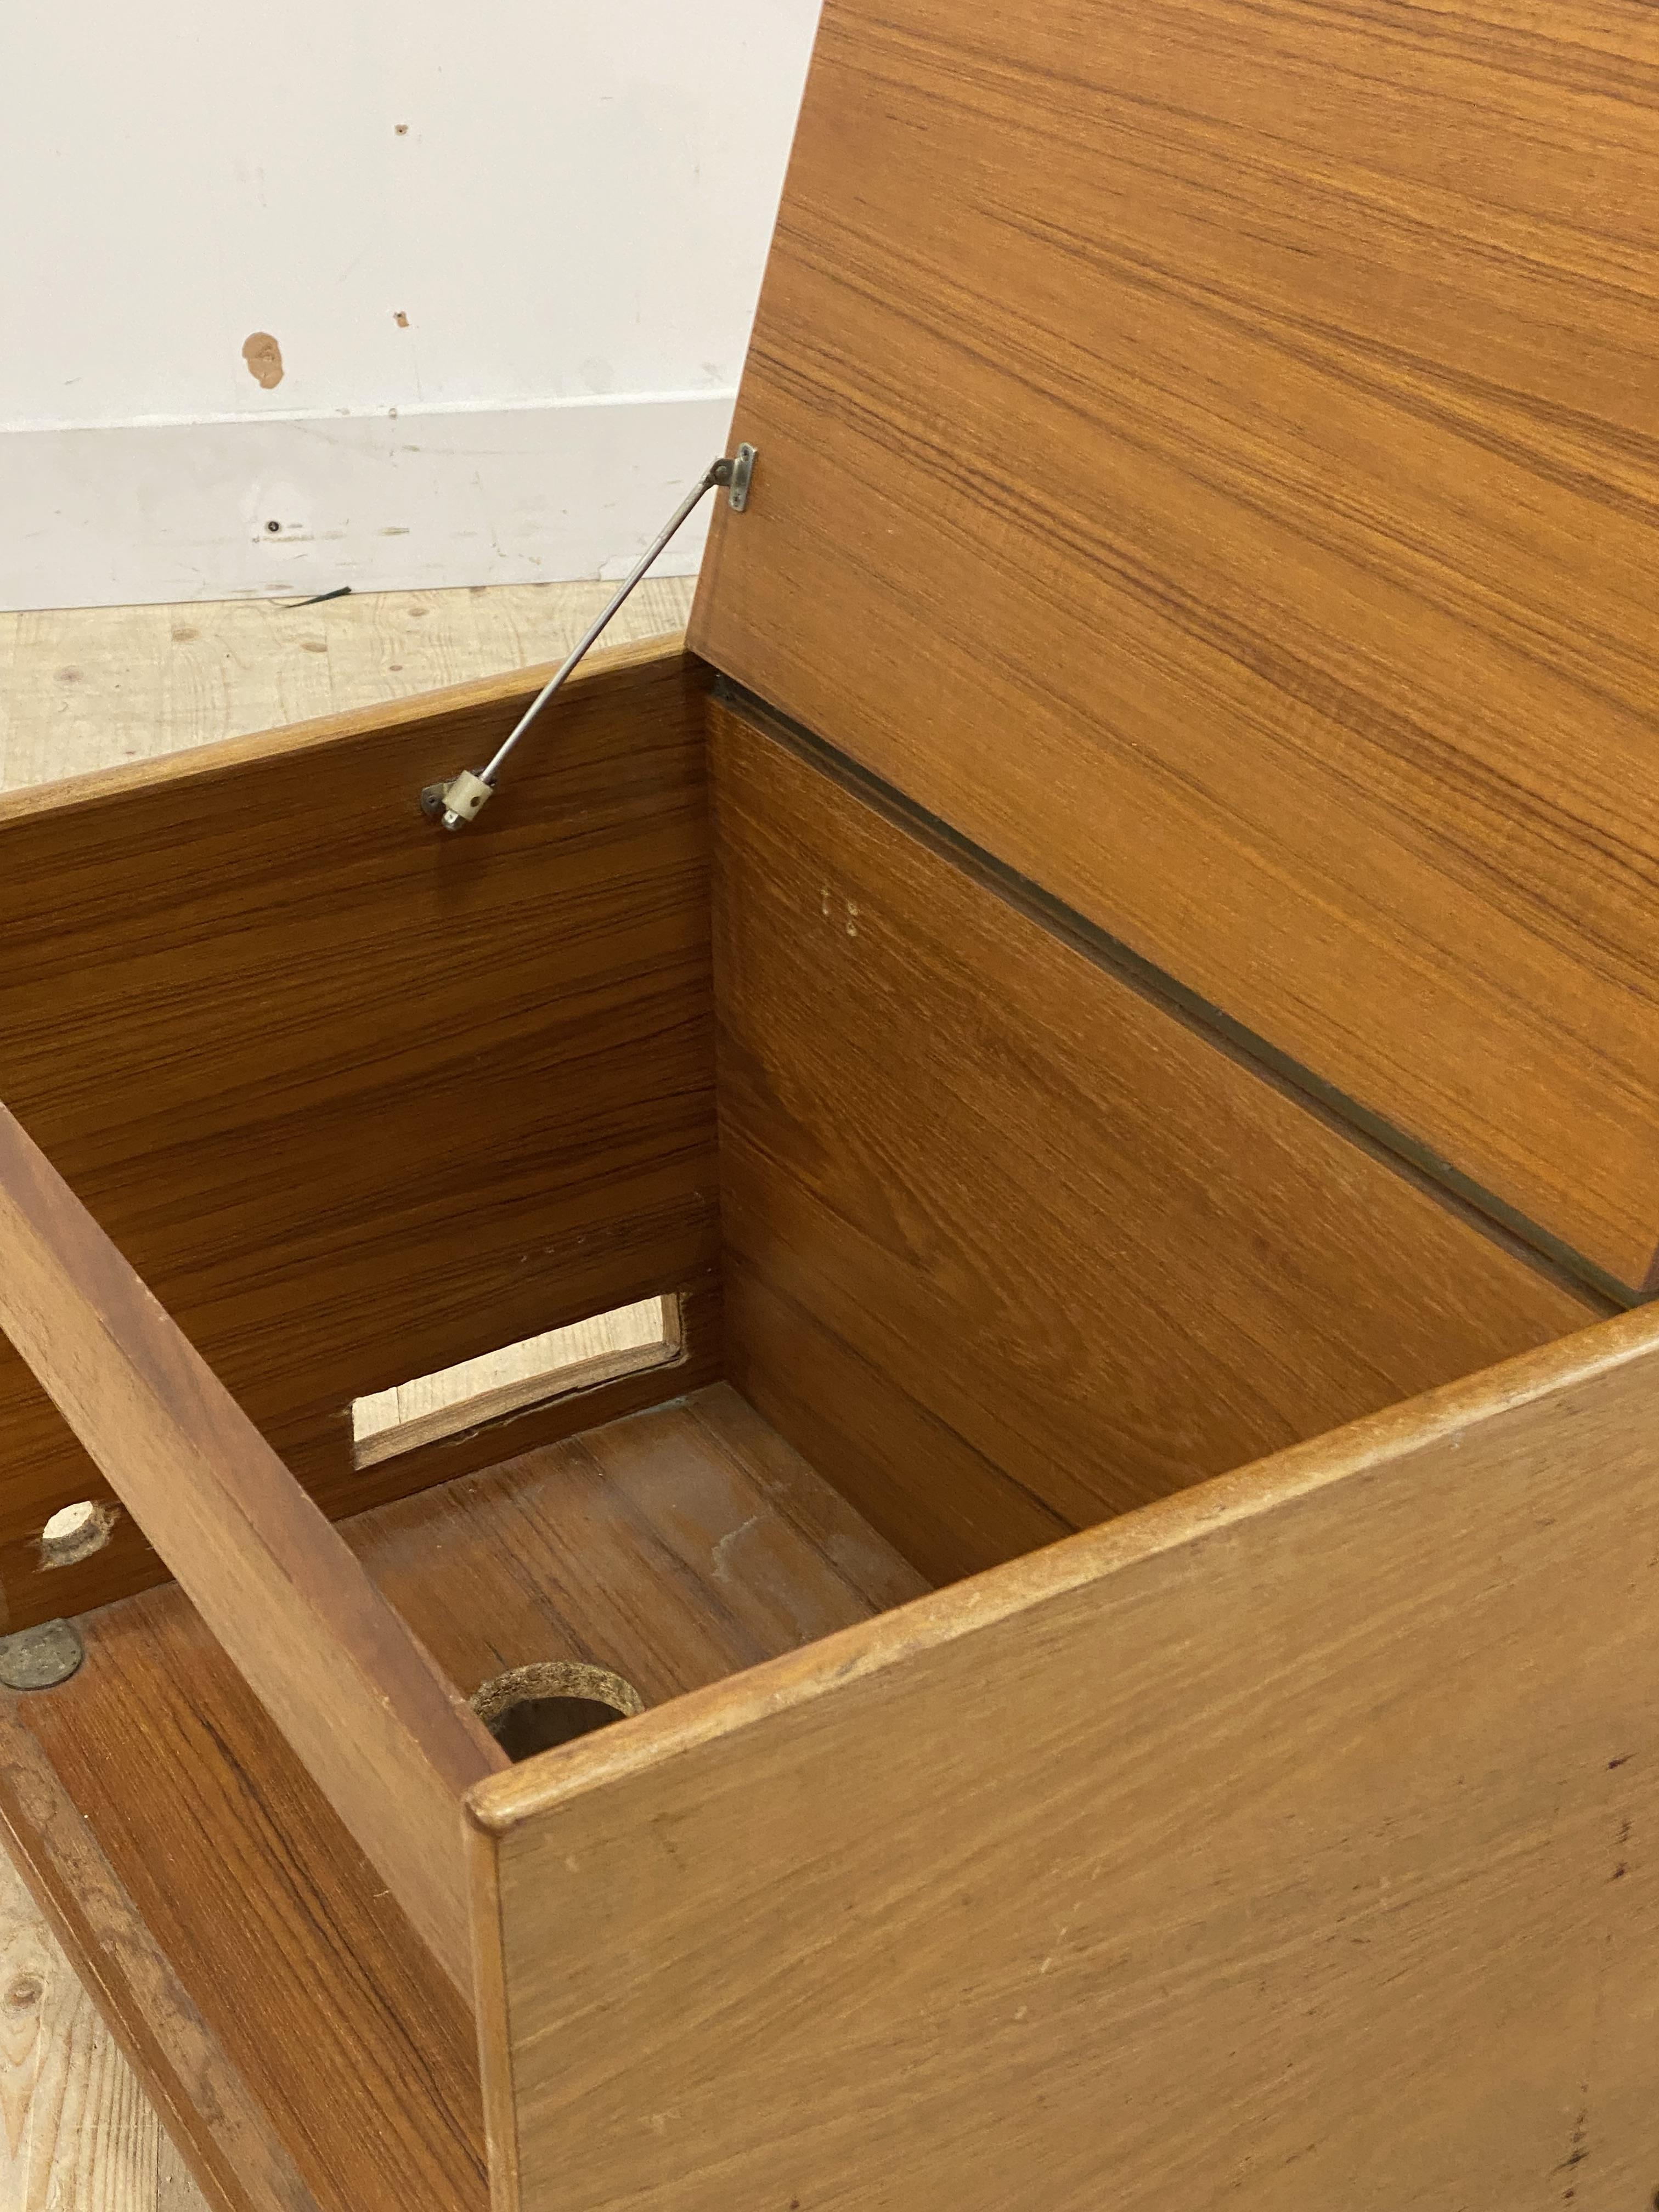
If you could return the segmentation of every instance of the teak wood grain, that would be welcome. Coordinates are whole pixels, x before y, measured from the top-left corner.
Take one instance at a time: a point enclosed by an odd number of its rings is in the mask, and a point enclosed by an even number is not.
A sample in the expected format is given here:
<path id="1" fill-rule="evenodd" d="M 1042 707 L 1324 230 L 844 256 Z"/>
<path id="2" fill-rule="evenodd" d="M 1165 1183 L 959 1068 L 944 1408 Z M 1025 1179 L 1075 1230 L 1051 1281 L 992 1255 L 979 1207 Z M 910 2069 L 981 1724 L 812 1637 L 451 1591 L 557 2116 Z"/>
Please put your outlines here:
<path id="1" fill-rule="evenodd" d="M 0 1691 L 0 1802 L 15 1847 L 159 2106 L 231 2212 L 484 2211 L 486 2185 L 473 2021 L 362 1854 L 179 1589 L 169 1586 L 82 1618 L 86 1665 L 60 1689 L 21 1697 Z M 540 1659 L 582 1659 L 621 1671 L 653 1703 L 674 1698 L 915 1596 L 925 1586 L 732 1391 L 719 1386 L 341 1524 L 364 1571 L 460 1688 Z M 272 2140 L 291 2146 L 293 2169 L 270 2154 Z"/>
<path id="2" fill-rule="evenodd" d="M 452 1978 L 469 1988 L 471 1962 L 461 1864 L 458 1802 L 469 1784 L 506 1763 L 504 1755 L 392 1608 L 376 1592 L 344 1544 L 115 1248 L 9 1113 L 0 1111 L 0 1324 L 106 1480 L 138 1523 Z"/>
<path id="3" fill-rule="evenodd" d="M 1194 1028 L 719 702 L 711 716 L 726 1358 L 732 1381 L 934 1583 L 973 1571 L 1579 1328 L 1601 1310 Z"/>
<path id="4" fill-rule="evenodd" d="M 352 1399 L 659 1291 L 694 1293 L 697 1321 L 668 1390 L 684 1390 L 720 1372 L 707 838 L 699 672 L 673 641 L 598 657 L 575 680 L 476 829 L 447 838 L 418 813 L 420 787 L 487 755 L 539 683 L 535 671 L 0 799 L 0 1092 L 302 1482 L 335 1516 L 454 1475 L 663 1394 L 663 1378 L 621 1382 L 604 1405 L 537 1413 L 356 1472 L 348 1412 Z M 57 1507 L 105 1490 L 21 1365 L 0 1346 L 0 1415 L 7 1479 L 0 1495 L 0 1626 L 87 1609 L 161 1572 L 130 1522 L 83 1564 L 40 1573 L 38 1535 Z"/>
<path id="5" fill-rule="evenodd" d="M 1655 524 L 1659 516 L 1658 15 L 1617 0 L 1563 0 L 1550 9 L 1437 0 L 1331 8 L 1316 0 L 1062 0 L 1033 9 L 977 0 L 828 0 L 733 428 L 762 455 L 746 512 L 716 514 L 690 637 L 716 665 L 1081 911 L 1431 1157 L 1633 1292 L 1650 1281 L 1659 1238 L 1659 786 L 1654 778 Z"/>
<path id="6" fill-rule="evenodd" d="M 719 2212 L 738 2205 L 939 2212 L 1206 2212 L 1221 2202 L 1246 2212 L 1633 2212 L 1659 2173 L 1659 1713 L 1653 1693 L 1659 1563 L 1659 1316 L 1645 1310 L 1173 1498 L 484 1783 L 473 1795 L 480 1942 L 495 1942 L 507 2008 L 496 2065 L 508 2069 L 519 2185 L 501 2212 Z"/>

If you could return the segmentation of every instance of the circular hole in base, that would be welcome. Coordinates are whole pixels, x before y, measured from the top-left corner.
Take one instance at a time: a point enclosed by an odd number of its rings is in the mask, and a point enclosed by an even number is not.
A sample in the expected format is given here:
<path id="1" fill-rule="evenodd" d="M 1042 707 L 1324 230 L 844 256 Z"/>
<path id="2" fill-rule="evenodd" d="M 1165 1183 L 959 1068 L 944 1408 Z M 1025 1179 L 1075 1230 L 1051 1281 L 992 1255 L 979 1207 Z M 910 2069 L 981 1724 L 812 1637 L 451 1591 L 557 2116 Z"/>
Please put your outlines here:
<path id="1" fill-rule="evenodd" d="M 644 1711 L 644 1701 L 632 1684 L 610 1670 L 580 1662 L 551 1662 L 514 1669 L 483 1683 L 471 1698 L 472 1708 L 514 1764 Z"/>
<path id="2" fill-rule="evenodd" d="M 57 1510 L 46 1521 L 40 1539 L 42 1565 L 48 1567 L 71 1565 L 101 1549 L 108 1540 L 119 1511 L 112 1504 L 82 1500 Z"/>

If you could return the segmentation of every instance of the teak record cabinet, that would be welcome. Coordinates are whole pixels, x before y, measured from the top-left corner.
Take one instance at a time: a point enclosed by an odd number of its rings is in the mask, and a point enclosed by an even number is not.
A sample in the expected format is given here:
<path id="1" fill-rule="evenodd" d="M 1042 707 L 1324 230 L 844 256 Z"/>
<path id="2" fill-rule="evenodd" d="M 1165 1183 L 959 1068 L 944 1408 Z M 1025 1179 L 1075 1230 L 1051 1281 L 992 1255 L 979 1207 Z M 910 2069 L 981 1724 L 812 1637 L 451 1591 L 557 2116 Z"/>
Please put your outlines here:
<path id="1" fill-rule="evenodd" d="M 761 455 L 747 511 L 719 514 L 690 640 L 591 662 L 463 835 L 424 823 L 416 794 L 490 751 L 541 679 L 526 674 L 0 801 L 1 1565 L 9 1630 L 74 1617 L 85 1663 L 58 1685 L 6 1694 L 0 1796 L 12 1848 L 216 2206 L 226 2212 L 1641 2212 L 1659 2185 L 1659 1327 L 1646 1306 L 1659 1240 L 1659 825 L 1651 670 L 1659 465 L 1659 17 L 1618 3 L 829 0 L 736 418 Z M 663 1295 L 680 1316 L 655 1364 L 582 1368 L 580 1388 L 374 1458 L 352 1450 L 353 1401 L 547 1329 Z M 643 1712 L 512 1765 L 468 1701 L 487 1679 L 560 1661 L 625 1676 Z M 76 1499 L 108 1507 L 102 1547 L 51 1565 L 46 1517 Z"/>

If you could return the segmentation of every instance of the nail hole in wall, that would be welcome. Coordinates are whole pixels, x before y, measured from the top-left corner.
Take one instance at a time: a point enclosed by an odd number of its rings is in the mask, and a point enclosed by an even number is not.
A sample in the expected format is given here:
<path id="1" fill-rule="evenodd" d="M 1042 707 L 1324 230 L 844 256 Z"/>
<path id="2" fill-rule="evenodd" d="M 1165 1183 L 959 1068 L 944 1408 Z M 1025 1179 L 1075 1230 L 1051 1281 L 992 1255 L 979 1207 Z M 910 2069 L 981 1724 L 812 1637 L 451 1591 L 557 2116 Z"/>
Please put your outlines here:
<path id="1" fill-rule="evenodd" d="M 242 356 L 250 374 L 264 390 L 271 390 L 283 380 L 284 369 L 280 346 L 275 337 L 264 331 L 254 331 L 243 343 Z"/>
<path id="2" fill-rule="evenodd" d="M 41 1563 L 46 1567 L 69 1565 L 89 1556 L 106 1545 L 118 1516 L 118 1509 L 109 1503 L 82 1500 L 58 1510 L 47 1520 L 40 1538 Z"/>
<path id="3" fill-rule="evenodd" d="M 649 1298 L 520 1342 L 354 1401 L 351 1412 L 356 1464 L 363 1468 L 422 1445 L 632 1374 L 672 1364 L 684 1356 L 679 1299 L 672 1296 Z"/>
<path id="4" fill-rule="evenodd" d="M 636 1689 L 623 1677 L 607 1669 L 582 1662 L 550 1662 L 520 1668 L 485 1682 L 471 1698 L 472 1708 L 511 1759 L 516 1763 L 644 1711 L 644 1701 Z"/>

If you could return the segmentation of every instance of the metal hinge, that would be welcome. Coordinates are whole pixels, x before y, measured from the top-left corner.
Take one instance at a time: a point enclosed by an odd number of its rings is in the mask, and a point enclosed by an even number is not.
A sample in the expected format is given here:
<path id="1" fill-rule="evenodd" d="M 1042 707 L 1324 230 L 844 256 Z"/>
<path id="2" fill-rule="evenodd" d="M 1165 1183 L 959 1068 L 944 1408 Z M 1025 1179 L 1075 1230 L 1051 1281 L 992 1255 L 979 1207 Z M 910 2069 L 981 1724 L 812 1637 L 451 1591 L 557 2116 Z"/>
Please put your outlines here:
<path id="1" fill-rule="evenodd" d="M 514 747 L 586 656 L 650 568 L 710 489 L 725 487 L 730 508 L 740 514 L 746 507 L 757 454 L 753 445 L 741 444 L 734 456 L 717 459 L 681 503 L 595 621 L 532 702 L 487 765 L 479 772 L 462 769 L 446 783 L 434 783 L 422 789 L 420 801 L 422 811 L 453 832 L 475 819 L 492 796 L 499 774 Z"/>

